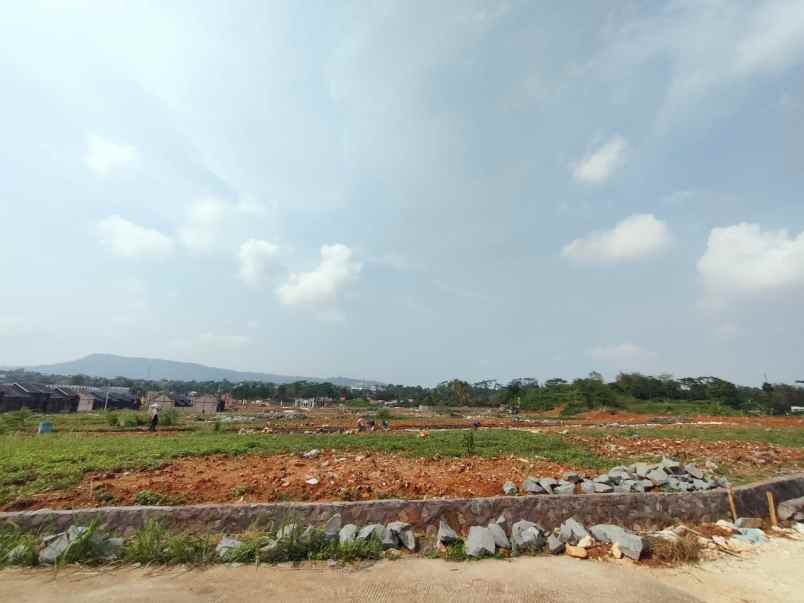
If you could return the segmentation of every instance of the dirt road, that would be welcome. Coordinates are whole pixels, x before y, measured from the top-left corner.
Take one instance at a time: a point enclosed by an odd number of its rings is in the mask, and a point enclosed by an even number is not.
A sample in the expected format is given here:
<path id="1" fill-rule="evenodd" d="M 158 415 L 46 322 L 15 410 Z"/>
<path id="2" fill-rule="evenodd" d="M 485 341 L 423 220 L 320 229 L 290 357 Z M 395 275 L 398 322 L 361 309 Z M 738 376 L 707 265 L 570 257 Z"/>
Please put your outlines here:
<path id="1" fill-rule="evenodd" d="M 624 562 L 581 561 L 568 558 L 539 557 L 452 564 L 439 560 L 417 559 L 378 563 L 364 569 L 331 569 L 324 564 L 296 569 L 278 567 L 218 566 L 204 570 L 164 569 L 45 570 L 0 571 L 0 600 L 21 603 L 51 601 L 91 603 L 124 602 L 168 602 L 311 601 L 342 601 L 469 602 L 492 601 L 496 603 L 532 601 L 537 602 L 615 601 L 619 603 L 670 602 L 785 602 L 804 601 L 799 571 L 804 563 L 804 541 L 774 540 L 747 559 L 725 558 L 693 567 L 674 569 L 651 569 Z"/>

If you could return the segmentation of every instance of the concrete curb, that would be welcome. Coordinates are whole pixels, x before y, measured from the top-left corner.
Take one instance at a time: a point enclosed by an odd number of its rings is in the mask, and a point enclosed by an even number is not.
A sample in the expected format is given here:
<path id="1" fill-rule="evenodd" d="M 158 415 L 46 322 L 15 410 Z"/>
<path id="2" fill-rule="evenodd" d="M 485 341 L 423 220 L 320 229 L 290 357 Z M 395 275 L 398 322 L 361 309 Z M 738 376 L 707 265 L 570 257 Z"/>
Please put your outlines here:
<path id="1" fill-rule="evenodd" d="M 512 523 L 520 519 L 536 521 L 549 531 L 572 515 L 583 524 L 613 523 L 631 529 L 662 527 L 675 522 L 701 523 L 730 517 L 727 493 L 724 489 L 692 493 L 615 494 L 507 496 L 461 499 L 383 500 L 355 502 L 301 502 L 178 506 L 174 507 L 133 506 L 62 510 L 43 510 L 0 513 L 0 523 L 11 523 L 25 530 L 61 531 L 74 524 L 85 525 L 96 519 L 103 530 L 120 533 L 140 527 L 153 518 L 167 526 L 195 531 L 237 532 L 253 525 L 268 526 L 292 519 L 306 525 L 322 525 L 335 513 L 341 513 L 344 522 L 362 525 L 400 520 L 413 524 L 416 529 L 423 530 L 445 517 L 453 528 L 465 530 L 472 525 L 483 525 L 503 515 Z M 776 503 L 804 496 L 804 474 L 798 474 L 736 488 L 734 493 L 738 515 L 764 517 L 768 515 L 766 491 L 773 492 Z"/>

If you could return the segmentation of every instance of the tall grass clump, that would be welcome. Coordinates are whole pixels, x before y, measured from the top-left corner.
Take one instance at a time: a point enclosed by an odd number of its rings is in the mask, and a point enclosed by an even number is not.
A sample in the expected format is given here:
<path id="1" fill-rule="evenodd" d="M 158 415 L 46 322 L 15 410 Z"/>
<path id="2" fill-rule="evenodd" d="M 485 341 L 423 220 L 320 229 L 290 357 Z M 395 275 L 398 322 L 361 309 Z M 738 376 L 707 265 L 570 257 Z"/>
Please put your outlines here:
<path id="1" fill-rule="evenodd" d="M 160 522 L 153 520 L 149 520 L 144 527 L 136 531 L 132 537 L 126 542 L 123 553 L 123 558 L 127 561 L 135 563 L 164 565 L 169 564 L 183 564 L 198 565 L 212 562 L 215 558 L 215 548 L 208 536 L 199 536 L 183 533 L 170 533 Z"/>

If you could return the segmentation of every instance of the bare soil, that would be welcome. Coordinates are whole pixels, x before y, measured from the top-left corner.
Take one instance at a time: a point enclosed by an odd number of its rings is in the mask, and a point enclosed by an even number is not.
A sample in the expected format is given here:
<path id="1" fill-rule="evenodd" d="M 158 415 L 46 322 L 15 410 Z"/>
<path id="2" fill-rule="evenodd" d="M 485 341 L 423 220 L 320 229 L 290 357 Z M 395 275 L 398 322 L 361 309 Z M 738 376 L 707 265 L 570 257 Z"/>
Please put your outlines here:
<path id="1" fill-rule="evenodd" d="M 293 500 L 312 501 L 396 498 L 417 499 L 436 497 L 470 497 L 499 495 L 506 480 L 512 480 L 518 484 L 529 475 L 557 475 L 568 470 L 583 470 L 583 467 L 569 467 L 546 461 L 529 461 L 513 457 L 417 459 L 394 454 L 360 454 L 325 451 L 313 460 L 290 454 L 268 456 L 248 455 L 234 457 L 218 455 L 180 459 L 158 469 L 117 473 L 90 474 L 74 489 L 46 494 L 33 499 L 27 509 L 97 507 L 99 492 L 112 496 L 103 503 L 109 505 L 134 504 L 137 493 L 146 490 L 159 494 L 172 504 L 199 503 L 264 502 Z M 309 484 L 314 478 L 319 483 Z"/>

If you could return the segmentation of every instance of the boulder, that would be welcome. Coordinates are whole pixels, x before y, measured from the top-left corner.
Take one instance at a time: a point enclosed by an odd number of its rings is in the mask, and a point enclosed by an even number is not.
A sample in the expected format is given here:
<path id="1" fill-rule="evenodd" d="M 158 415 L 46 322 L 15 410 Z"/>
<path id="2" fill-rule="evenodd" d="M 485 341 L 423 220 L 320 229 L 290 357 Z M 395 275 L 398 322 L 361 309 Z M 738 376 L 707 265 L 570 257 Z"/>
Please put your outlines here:
<path id="1" fill-rule="evenodd" d="M 480 526 L 471 526 L 466 540 L 464 546 L 465 555 L 472 557 L 482 557 L 488 555 L 494 555 L 495 551 L 495 540 L 488 528 Z"/>
<path id="2" fill-rule="evenodd" d="M 437 543 L 445 545 L 453 543 L 461 539 L 456 532 L 450 527 L 446 521 L 442 518 L 440 521 L 437 536 Z"/>
<path id="3" fill-rule="evenodd" d="M 529 494 L 544 494 L 545 490 L 541 487 L 536 479 L 529 477 L 523 482 L 522 486 L 522 490 Z"/>
<path id="4" fill-rule="evenodd" d="M 380 540 L 384 550 L 395 548 L 398 548 L 399 544 L 399 539 L 396 533 L 387 527 L 383 529 L 382 534 Z"/>
<path id="5" fill-rule="evenodd" d="M 401 544 L 407 549 L 412 552 L 416 550 L 416 540 L 414 532 L 412 529 L 407 529 L 398 533 L 397 536 Z"/>
<path id="6" fill-rule="evenodd" d="M 340 514 L 335 514 L 328 520 L 323 529 L 325 539 L 329 541 L 337 539 L 342 526 L 342 518 Z"/>
<path id="7" fill-rule="evenodd" d="M 408 531 L 412 528 L 410 523 L 400 521 L 396 521 L 388 524 L 387 525 L 388 528 L 398 535 L 404 531 Z"/>
<path id="8" fill-rule="evenodd" d="M 358 533 L 356 539 L 362 541 L 369 540 L 372 536 L 376 536 L 381 541 L 385 527 L 381 524 L 374 523 L 376 524 L 370 524 L 360 529 Z"/>
<path id="9" fill-rule="evenodd" d="M 356 537 L 358 530 L 357 526 L 353 524 L 347 524 L 339 530 L 338 537 L 339 543 L 342 545 L 350 543 L 354 541 Z"/>
<path id="10" fill-rule="evenodd" d="M 632 475 L 625 467 L 619 466 L 609 470 L 608 475 L 613 481 L 617 482 L 628 479 L 632 479 Z"/>
<path id="11" fill-rule="evenodd" d="M 503 528 L 499 523 L 490 522 L 487 527 L 493 538 L 496 546 L 499 548 L 509 549 L 511 548 L 511 544 Z"/>
<path id="12" fill-rule="evenodd" d="M 643 462 L 639 462 L 634 464 L 633 468 L 633 472 L 640 478 L 646 478 L 648 474 L 655 466 Z"/>
<path id="13" fill-rule="evenodd" d="M 571 483 L 565 483 L 567 484 L 562 484 L 555 487 L 552 494 L 561 495 L 570 495 L 575 493 L 575 484 Z"/>
<path id="14" fill-rule="evenodd" d="M 518 491 L 516 485 L 511 481 L 507 481 L 503 486 L 503 491 L 505 495 L 512 496 L 516 495 Z"/>
<path id="15" fill-rule="evenodd" d="M 654 485 L 659 486 L 663 485 L 668 482 L 668 474 L 662 469 L 657 468 L 651 471 L 646 475 L 647 479 L 651 481 Z"/>
<path id="16" fill-rule="evenodd" d="M 511 532 L 511 540 L 514 552 L 527 550 L 534 551 L 543 549 L 545 541 L 543 534 L 543 529 L 535 523 L 525 520 L 521 520 L 513 524 Z"/>
<path id="17" fill-rule="evenodd" d="M 54 564 L 62 554 L 66 552 L 70 545 L 70 541 L 66 533 L 61 533 L 54 536 L 49 537 L 44 540 L 45 546 L 39 553 L 39 562 L 43 564 Z"/>
<path id="18" fill-rule="evenodd" d="M 594 542 L 593 538 L 589 535 L 588 535 L 578 541 L 577 545 L 578 547 L 585 548 L 589 548 L 593 546 Z"/>
<path id="19" fill-rule="evenodd" d="M 666 473 L 679 473 L 683 471 L 680 462 L 664 457 L 657 467 L 657 468 L 662 470 Z"/>
<path id="20" fill-rule="evenodd" d="M 611 485 L 604 483 L 594 483 L 594 493 L 610 493 L 613 491 L 613 487 Z"/>
<path id="21" fill-rule="evenodd" d="M 564 543 L 576 544 L 581 539 L 589 536 L 589 533 L 582 524 L 575 519 L 571 517 L 561 524 L 558 537 Z"/>
<path id="22" fill-rule="evenodd" d="M 538 480 L 539 485 L 541 486 L 544 491 L 548 493 L 552 493 L 552 488 L 558 485 L 557 479 L 549 478 L 543 478 Z"/>
<path id="23" fill-rule="evenodd" d="M 692 485 L 694 489 L 702 491 L 709 489 L 711 486 L 710 482 L 696 478 L 693 480 Z"/>
<path id="24" fill-rule="evenodd" d="M 696 479 L 700 480 L 704 479 L 704 474 L 702 470 L 693 464 L 688 464 L 684 466 L 684 470 L 691 476 Z"/>
<path id="25" fill-rule="evenodd" d="M 595 488 L 597 484 L 595 482 L 588 480 L 584 480 L 581 484 L 581 492 L 587 494 L 591 494 L 596 492 Z M 604 483 L 600 485 L 605 485 Z"/>
<path id="26" fill-rule="evenodd" d="M 593 537 L 598 541 L 617 545 L 624 555 L 636 561 L 638 561 L 646 547 L 644 540 L 640 537 L 618 526 L 607 524 L 598 524 L 590 528 Z"/>
<path id="27" fill-rule="evenodd" d="M 777 508 L 777 513 L 778 519 L 785 521 L 789 520 L 795 516 L 798 512 L 804 512 L 804 497 L 799 497 L 801 498 L 790 499 L 779 504 Z"/>
<path id="28" fill-rule="evenodd" d="M 611 484 L 612 480 L 612 478 L 607 474 L 603 474 L 599 476 L 598 476 L 593 479 L 594 482 L 598 483 L 607 484 Z"/>
<path id="29" fill-rule="evenodd" d="M 558 537 L 554 535 L 550 535 L 547 540 L 547 546 L 548 550 L 551 554 L 558 555 L 564 552 L 565 548 L 565 543 Z"/>
<path id="30" fill-rule="evenodd" d="M 216 554 L 219 559 L 225 559 L 228 554 L 236 550 L 242 546 L 242 542 L 236 539 L 224 536 L 216 547 Z"/>

